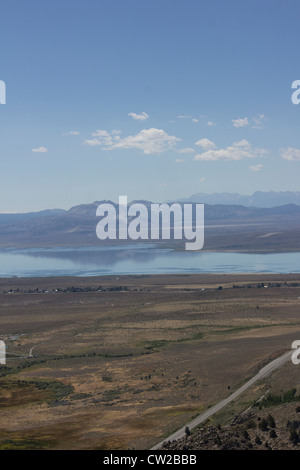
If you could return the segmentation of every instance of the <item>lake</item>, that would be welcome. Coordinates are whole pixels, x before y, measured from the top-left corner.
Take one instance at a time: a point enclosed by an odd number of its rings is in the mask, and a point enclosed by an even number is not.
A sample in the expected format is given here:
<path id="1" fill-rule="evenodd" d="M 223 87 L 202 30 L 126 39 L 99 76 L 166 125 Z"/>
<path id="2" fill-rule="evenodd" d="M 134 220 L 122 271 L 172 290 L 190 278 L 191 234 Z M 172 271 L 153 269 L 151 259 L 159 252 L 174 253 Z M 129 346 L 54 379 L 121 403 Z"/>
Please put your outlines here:
<path id="1" fill-rule="evenodd" d="M 10 277 L 15 276 L 24 277 L 63 276 L 85 276 L 135 274 L 191 273 L 261 273 L 265 272 L 276 273 L 300 273 L 300 252 L 288 253 L 255 254 L 251 253 L 198 252 L 186 251 L 178 252 L 168 249 L 159 248 L 153 244 L 139 244 L 128 246 L 100 247 L 56 248 L 4 249 L 0 250 L 0 277 Z"/>

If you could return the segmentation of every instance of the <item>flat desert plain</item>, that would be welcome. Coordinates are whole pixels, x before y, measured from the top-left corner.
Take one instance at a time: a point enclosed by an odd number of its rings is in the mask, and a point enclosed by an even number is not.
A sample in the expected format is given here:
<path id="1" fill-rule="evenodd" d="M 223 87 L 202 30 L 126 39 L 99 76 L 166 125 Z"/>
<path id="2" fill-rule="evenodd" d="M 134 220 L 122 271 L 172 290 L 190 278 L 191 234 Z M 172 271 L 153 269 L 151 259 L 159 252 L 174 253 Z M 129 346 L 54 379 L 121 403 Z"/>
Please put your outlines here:
<path id="1" fill-rule="evenodd" d="M 291 348 L 292 341 L 300 338 L 300 275 L 261 274 L 225 275 L 183 275 L 32 278 L 0 279 L 0 339 L 5 341 L 7 348 L 7 364 L 0 367 L 0 449 L 145 449 L 150 448 L 207 408 L 230 394 L 269 361 Z M 265 384 L 257 384 L 241 398 L 236 406 L 246 408 L 265 392 Z M 296 367 L 291 363 L 285 366 L 285 379 L 279 384 L 282 389 L 297 386 Z M 228 418 L 237 411 L 231 404 L 222 414 Z M 268 388 L 273 380 L 269 377 Z"/>

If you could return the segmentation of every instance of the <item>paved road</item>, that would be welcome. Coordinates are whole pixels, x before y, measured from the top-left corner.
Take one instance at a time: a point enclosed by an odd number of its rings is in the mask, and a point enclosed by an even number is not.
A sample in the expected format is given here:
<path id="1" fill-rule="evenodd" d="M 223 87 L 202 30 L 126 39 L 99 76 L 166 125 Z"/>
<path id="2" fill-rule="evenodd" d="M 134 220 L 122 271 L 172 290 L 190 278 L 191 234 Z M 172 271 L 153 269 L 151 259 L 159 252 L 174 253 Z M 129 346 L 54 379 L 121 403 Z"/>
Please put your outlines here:
<path id="1" fill-rule="evenodd" d="M 237 390 L 228 397 L 215 405 L 208 409 L 197 417 L 192 421 L 156 445 L 150 450 L 156 450 L 161 447 L 164 442 L 177 440 L 185 436 L 185 429 L 187 425 L 190 430 L 201 423 L 208 419 L 212 415 L 219 411 L 229 403 L 235 399 L 242 393 L 258 381 L 262 379 L 281 366 L 290 359 L 293 351 L 291 350 L 274 360 L 264 367 L 252 378 Z"/>

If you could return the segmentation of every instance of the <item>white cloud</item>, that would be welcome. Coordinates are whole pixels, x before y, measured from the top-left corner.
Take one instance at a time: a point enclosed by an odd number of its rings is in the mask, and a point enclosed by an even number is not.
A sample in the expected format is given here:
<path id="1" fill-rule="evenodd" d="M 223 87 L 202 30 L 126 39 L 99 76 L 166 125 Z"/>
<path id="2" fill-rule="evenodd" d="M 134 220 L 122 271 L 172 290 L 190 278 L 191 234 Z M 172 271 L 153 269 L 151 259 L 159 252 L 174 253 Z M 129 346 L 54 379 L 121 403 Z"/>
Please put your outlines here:
<path id="1" fill-rule="evenodd" d="M 290 147 L 286 149 L 283 149 L 281 153 L 281 157 L 286 160 L 293 161 L 299 161 L 300 159 L 300 150 L 298 149 L 292 148 Z"/>
<path id="2" fill-rule="evenodd" d="M 223 149 L 210 149 L 203 153 L 199 154 L 194 157 L 195 160 L 209 161 L 228 160 L 236 160 L 234 161 L 250 158 L 256 158 L 261 157 L 267 153 L 265 149 L 253 148 L 247 140 L 241 140 L 243 141 L 236 142 L 229 146 Z"/>
<path id="3" fill-rule="evenodd" d="M 176 158 L 175 161 L 177 163 L 182 163 L 186 161 L 184 159 Z"/>
<path id="4" fill-rule="evenodd" d="M 44 153 L 48 152 L 48 149 L 46 147 L 40 146 L 42 147 L 34 148 L 32 150 L 33 152 L 40 153 Z"/>
<path id="5" fill-rule="evenodd" d="M 95 139 L 89 139 L 84 141 L 84 144 L 92 146 L 102 146 L 103 150 L 124 149 L 137 149 L 141 150 L 146 154 L 158 154 L 174 148 L 177 142 L 182 140 L 174 136 L 170 136 L 162 129 L 151 128 L 141 130 L 138 134 L 122 138 L 118 135 L 113 136 L 108 132 L 104 130 L 98 130 L 92 135 Z"/>
<path id="6" fill-rule="evenodd" d="M 149 115 L 145 112 L 140 113 L 142 114 L 137 114 L 132 112 L 127 115 L 131 117 L 135 120 L 143 121 L 149 119 Z"/>
<path id="7" fill-rule="evenodd" d="M 120 139 L 111 146 L 111 148 L 127 149 L 134 148 L 141 150 L 146 154 L 153 154 L 160 153 L 164 152 L 173 148 L 180 139 L 174 136 L 170 136 L 162 129 L 151 128 L 141 130 L 138 134 Z"/>
<path id="8" fill-rule="evenodd" d="M 204 150 L 216 149 L 216 145 L 213 142 L 206 138 L 204 138 L 199 140 L 194 144 L 200 147 Z"/>
<path id="9" fill-rule="evenodd" d="M 263 167 L 263 165 L 262 164 L 258 164 L 256 165 L 250 166 L 249 168 L 253 171 L 257 172 L 261 170 Z"/>
<path id="10" fill-rule="evenodd" d="M 118 135 L 112 136 L 109 132 L 105 130 L 100 129 L 95 131 L 92 135 L 95 139 L 88 139 L 84 141 L 85 146 L 86 145 L 95 146 L 110 146 L 113 144 L 114 140 L 118 139 L 120 137 Z"/>
<path id="11" fill-rule="evenodd" d="M 217 124 L 211 121 L 208 121 L 207 124 L 209 126 L 214 126 Z"/>
<path id="12" fill-rule="evenodd" d="M 69 135 L 73 135 L 76 136 L 80 134 L 80 132 L 73 130 L 75 131 L 71 131 L 61 134 L 65 136 Z"/>
<path id="13" fill-rule="evenodd" d="M 110 137 L 110 133 L 108 131 L 99 129 L 100 130 L 95 130 L 97 131 L 92 134 L 95 137 Z"/>
<path id="14" fill-rule="evenodd" d="M 234 143 L 233 146 L 238 147 L 250 147 L 250 143 L 245 139 L 241 139 L 243 140 Z"/>
<path id="15" fill-rule="evenodd" d="M 247 117 L 243 118 L 241 118 L 233 120 L 232 119 L 233 126 L 237 128 L 244 127 L 249 125 L 249 121 Z"/>
<path id="16" fill-rule="evenodd" d="M 264 114 L 261 114 L 251 119 L 254 124 L 253 123 L 252 128 L 257 129 L 262 129 L 263 127 L 263 122 L 267 121 L 266 120 L 266 118 Z"/>
<path id="17" fill-rule="evenodd" d="M 192 116 L 186 115 L 179 115 L 178 114 L 177 119 L 186 119 L 190 120 L 194 123 L 198 123 L 199 121 L 199 119 L 197 118 L 193 118 Z"/>
<path id="18" fill-rule="evenodd" d="M 187 147 L 188 148 L 183 148 L 179 150 L 178 149 L 178 153 L 182 154 L 186 154 L 195 153 L 195 150 L 193 148 Z"/>
<path id="19" fill-rule="evenodd" d="M 205 177 L 201 177 L 203 178 L 200 178 L 199 182 L 201 183 L 205 181 Z"/>
<path id="20" fill-rule="evenodd" d="M 113 130 L 112 132 L 111 130 L 111 135 L 118 135 L 122 134 L 122 131 L 120 130 Z"/>
<path id="21" fill-rule="evenodd" d="M 266 120 L 266 118 L 264 114 L 260 114 L 250 119 L 246 117 L 232 120 L 233 126 L 237 128 L 240 128 L 248 126 L 251 124 L 251 128 L 256 129 L 261 129 L 263 128 L 263 124 Z"/>
<path id="22" fill-rule="evenodd" d="M 95 138 L 93 139 L 88 139 L 84 140 L 84 144 L 87 145 L 92 146 L 96 146 L 101 145 L 101 141 L 99 139 Z"/>

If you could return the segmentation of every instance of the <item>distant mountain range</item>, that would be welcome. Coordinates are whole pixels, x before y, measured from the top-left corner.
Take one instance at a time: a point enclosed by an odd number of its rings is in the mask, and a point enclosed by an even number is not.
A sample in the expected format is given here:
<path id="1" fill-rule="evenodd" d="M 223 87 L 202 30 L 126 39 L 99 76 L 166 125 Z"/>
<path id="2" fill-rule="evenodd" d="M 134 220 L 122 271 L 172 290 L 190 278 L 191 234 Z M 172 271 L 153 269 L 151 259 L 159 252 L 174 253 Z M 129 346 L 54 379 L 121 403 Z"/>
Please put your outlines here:
<path id="1" fill-rule="evenodd" d="M 240 205 L 248 207 L 254 207 L 269 208 L 289 204 L 295 204 L 300 205 L 300 192 L 290 192 L 292 191 L 278 192 L 273 191 L 267 192 L 258 191 L 250 195 L 243 195 L 236 193 L 214 193 L 210 194 L 200 193 L 195 194 L 187 198 L 182 198 L 177 201 L 184 202 L 192 202 L 210 204 L 219 204 Z"/>
<path id="2" fill-rule="evenodd" d="M 47 210 L 43 210 L 38 212 L 18 213 L 7 213 L 1 214 L 0 212 L 0 225 L 3 224 L 9 224 L 14 223 L 23 222 L 27 220 L 37 218 L 41 218 L 47 216 L 63 214 L 64 213 L 68 211 L 61 209 L 49 209 Z"/>
<path id="3" fill-rule="evenodd" d="M 204 249 L 216 251 L 265 251 L 300 251 L 300 205 L 290 203 L 273 207 L 259 207 L 234 204 L 225 204 L 225 195 L 222 203 L 214 204 L 205 203 L 205 242 Z M 90 204 L 83 204 L 75 206 L 68 210 L 57 209 L 25 214 L 0 214 L 0 247 L 23 248 L 30 247 L 71 246 L 90 246 L 104 244 L 96 237 L 96 226 L 100 219 L 96 215 L 96 208 L 103 203 L 111 203 L 117 208 L 116 204 L 111 201 L 96 201 Z M 182 249 L 182 241 L 158 240 L 161 245 L 178 249 Z M 254 193 L 256 201 L 259 195 L 270 201 L 273 196 L 287 193 Z M 181 205 L 185 202 L 203 202 L 202 196 L 196 195 L 181 201 Z M 106 240 L 105 245 L 125 243 L 131 243 L 131 240 Z M 140 202 L 149 207 L 152 203 L 148 201 L 132 201 L 129 206 L 134 202 Z M 228 200 L 235 195 L 228 195 Z M 217 195 L 209 195 L 217 199 Z M 290 193 L 296 197 L 296 193 Z"/>

